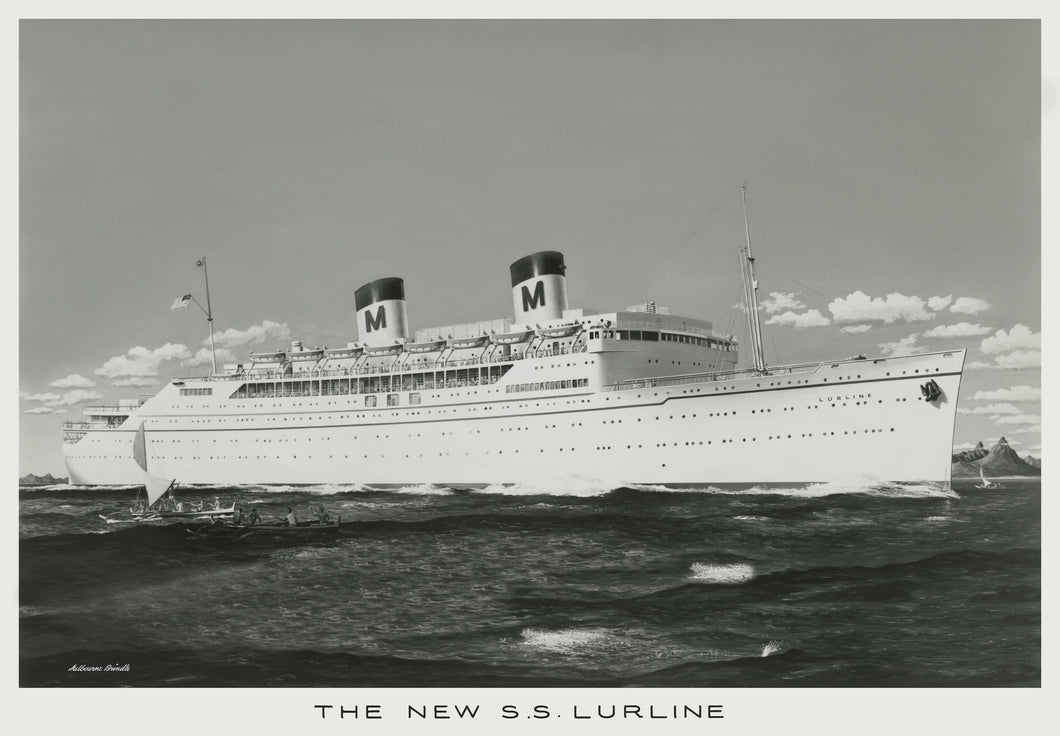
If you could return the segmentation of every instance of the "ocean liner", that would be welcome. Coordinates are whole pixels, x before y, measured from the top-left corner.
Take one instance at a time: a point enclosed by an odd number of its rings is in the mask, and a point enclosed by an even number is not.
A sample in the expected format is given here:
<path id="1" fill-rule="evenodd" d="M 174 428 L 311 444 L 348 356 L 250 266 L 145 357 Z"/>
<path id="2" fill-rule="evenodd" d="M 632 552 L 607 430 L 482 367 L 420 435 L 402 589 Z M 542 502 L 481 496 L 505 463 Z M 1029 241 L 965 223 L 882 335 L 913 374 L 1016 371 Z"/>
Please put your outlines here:
<path id="1" fill-rule="evenodd" d="M 510 264 L 513 317 L 423 329 L 410 336 L 403 279 L 383 278 L 365 284 L 354 293 L 359 340 L 339 349 L 307 348 L 299 342 L 228 365 L 203 377 L 173 379 L 151 399 L 86 408 L 83 420 L 63 425 L 64 454 L 71 484 L 141 484 L 142 473 L 133 456 L 134 439 L 142 426 L 151 466 L 167 477 L 194 484 L 439 484 L 472 488 L 496 484 L 560 482 L 572 478 L 674 487 L 801 485 L 832 481 L 948 484 L 956 405 L 965 356 L 962 350 L 899 357 L 857 358 L 767 367 L 762 348 L 749 237 L 741 269 L 751 337 L 750 368 L 737 369 L 737 340 L 714 330 L 710 322 L 672 314 L 652 302 L 608 313 L 568 307 L 564 255 L 551 250 L 532 254 Z"/>

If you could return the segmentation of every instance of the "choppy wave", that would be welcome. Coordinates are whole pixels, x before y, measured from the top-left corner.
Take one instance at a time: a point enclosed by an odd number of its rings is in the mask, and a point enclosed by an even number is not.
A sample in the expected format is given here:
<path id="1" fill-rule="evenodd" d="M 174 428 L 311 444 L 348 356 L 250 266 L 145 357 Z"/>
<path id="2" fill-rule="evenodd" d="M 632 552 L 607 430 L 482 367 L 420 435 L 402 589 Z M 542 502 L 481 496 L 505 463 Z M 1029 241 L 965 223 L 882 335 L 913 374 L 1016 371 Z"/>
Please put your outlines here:
<path id="1" fill-rule="evenodd" d="M 344 524 L 326 539 L 202 539 L 178 523 L 105 523 L 127 511 L 132 491 L 112 488 L 21 494 L 19 522 L 20 680 L 22 684 L 87 686 L 84 677 L 66 672 L 73 661 L 140 661 L 135 672 L 106 681 L 106 686 L 336 686 L 689 687 L 748 686 L 1040 685 L 1041 497 L 1039 490 L 963 493 L 958 502 L 932 488 L 835 485 L 837 493 L 808 495 L 801 489 L 733 491 L 618 485 L 585 478 L 553 488 L 540 484 L 486 491 L 411 485 L 397 489 L 355 485 L 197 487 L 188 494 L 256 505 L 264 514 L 322 504 Z"/>
<path id="2" fill-rule="evenodd" d="M 710 485 L 700 488 L 660 489 L 667 492 L 686 493 L 701 493 L 742 496 L 781 496 L 810 499 L 836 495 L 863 495 L 884 498 L 960 498 L 957 493 L 941 484 L 924 483 L 916 484 L 882 484 L 877 481 L 829 481 L 802 485 L 757 485 L 746 488 L 732 488 Z"/>
<path id="3" fill-rule="evenodd" d="M 612 634 L 606 630 L 596 629 L 583 630 L 575 629 L 567 629 L 551 631 L 529 628 L 521 631 L 521 636 L 525 645 L 532 648 L 552 652 L 569 653 L 600 645 L 610 639 Z"/>
<path id="4" fill-rule="evenodd" d="M 693 563 L 691 567 L 691 578 L 695 581 L 719 584 L 738 584 L 752 580 L 755 576 L 755 571 L 752 565 L 741 563 L 729 564 Z"/>
<path id="5" fill-rule="evenodd" d="M 762 647 L 761 657 L 769 657 L 781 653 L 784 649 L 783 643 L 776 641 L 771 641 Z"/>
<path id="6" fill-rule="evenodd" d="M 547 480 L 511 483 L 500 483 L 488 485 L 477 492 L 483 494 L 496 494 L 510 496 L 531 496 L 542 495 L 592 497 L 605 495 L 625 486 L 614 479 L 589 476 L 567 476 Z"/>
<path id="7" fill-rule="evenodd" d="M 493 492 L 511 495 L 565 495 L 590 497 L 623 491 L 663 494 L 713 494 L 735 496 L 778 496 L 810 499 L 835 495 L 863 495 L 884 498 L 960 498 L 956 492 L 942 484 L 928 483 L 910 483 L 894 484 L 866 478 L 803 484 L 763 484 L 744 487 L 727 484 L 711 484 L 674 487 L 663 485 L 619 482 L 597 479 L 571 477 L 558 481 L 489 486 L 482 492 Z"/>
<path id="8" fill-rule="evenodd" d="M 143 485 L 74 485 L 66 483 L 67 484 L 33 485 L 19 485 L 20 492 L 32 492 L 92 491 L 96 492 L 103 491 L 121 491 L 137 489 L 142 489 Z"/>

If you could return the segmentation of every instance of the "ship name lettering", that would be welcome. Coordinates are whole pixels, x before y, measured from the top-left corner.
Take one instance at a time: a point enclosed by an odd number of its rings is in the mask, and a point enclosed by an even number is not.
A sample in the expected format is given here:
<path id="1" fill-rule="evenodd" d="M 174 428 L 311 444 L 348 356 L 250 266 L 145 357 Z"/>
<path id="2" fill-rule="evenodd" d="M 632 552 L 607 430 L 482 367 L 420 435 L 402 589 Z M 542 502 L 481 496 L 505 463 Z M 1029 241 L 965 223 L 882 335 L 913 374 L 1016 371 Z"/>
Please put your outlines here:
<path id="1" fill-rule="evenodd" d="M 538 281 L 535 286 L 532 296 L 528 287 L 524 285 L 521 290 L 522 300 L 522 304 L 524 312 L 529 311 L 540 306 L 545 306 L 545 302 L 544 281 Z"/>
<path id="2" fill-rule="evenodd" d="M 381 305 L 377 311 L 375 317 L 368 311 L 365 312 L 366 332 L 370 332 L 381 328 L 385 329 L 387 325 L 385 307 Z"/>
<path id="3" fill-rule="evenodd" d="M 577 719 L 610 719 L 614 718 L 627 719 L 701 719 L 705 717 L 711 719 L 724 718 L 722 705 L 690 705 L 686 704 L 666 706 L 656 705 L 643 706 L 632 704 L 612 705 L 596 705 L 595 710 L 576 705 L 573 709 L 573 717 Z"/>
<path id="4" fill-rule="evenodd" d="M 872 397 L 872 393 L 866 393 L 864 394 L 838 395 L 818 398 L 818 402 L 830 402 L 848 400 L 864 400 Z"/>

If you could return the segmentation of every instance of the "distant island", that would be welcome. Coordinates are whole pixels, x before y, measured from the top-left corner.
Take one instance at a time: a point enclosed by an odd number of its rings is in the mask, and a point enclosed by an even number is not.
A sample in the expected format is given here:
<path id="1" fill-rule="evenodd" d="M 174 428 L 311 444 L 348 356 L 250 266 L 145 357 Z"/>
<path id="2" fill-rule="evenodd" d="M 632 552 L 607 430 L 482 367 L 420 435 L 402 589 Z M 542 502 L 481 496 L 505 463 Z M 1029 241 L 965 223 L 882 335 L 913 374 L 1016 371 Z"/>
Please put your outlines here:
<path id="1" fill-rule="evenodd" d="M 952 463 L 951 478 L 967 478 L 980 477 L 980 468 L 986 477 L 1022 476 L 1035 477 L 1041 476 L 1041 460 L 1032 456 L 1021 458 L 1011 447 L 1003 436 L 988 451 L 980 441 L 974 449 L 953 454 L 951 458 Z"/>
<path id="2" fill-rule="evenodd" d="M 66 484 L 69 480 L 65 477 L 54 477 L 49 474 L 38 476 L 33 474 L 29 474 L 19 478 L 19 486 L 51 485 L 62 484 Z"/>

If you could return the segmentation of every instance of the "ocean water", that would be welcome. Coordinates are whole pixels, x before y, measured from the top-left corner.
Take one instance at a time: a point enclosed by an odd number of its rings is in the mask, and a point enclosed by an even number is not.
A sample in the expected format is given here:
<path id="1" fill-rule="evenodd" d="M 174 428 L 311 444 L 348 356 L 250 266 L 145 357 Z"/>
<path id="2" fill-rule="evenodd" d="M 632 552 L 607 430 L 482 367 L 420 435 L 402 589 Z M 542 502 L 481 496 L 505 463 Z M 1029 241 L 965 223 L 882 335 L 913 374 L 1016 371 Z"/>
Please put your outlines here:
<path id="1" fill-rule="evenodd" d="M 1039 480 L 1002 481 L 999 488 L 857 487 L 837 485 L 741 492 L 596 487 L 572 481 L 566 488 L 512 487 L 471 491 L 428 486 L 385 490 L 356 487 L 194 487 L 180 491 L 184 499 L 220 497 L 260 508 L 265 516 L 322 504 L 343 520 L 339 533 L 315 539 L 202 539 L 180 524 L 106 522 L 129 505 L 134 489 L 20 488 L 20 682 L 21 686 L 132 687 L 817 687 L 1041 686 L 1041 524 Z M 76 665 L 125 667 L 105 674 L 70 671 Z"/>

